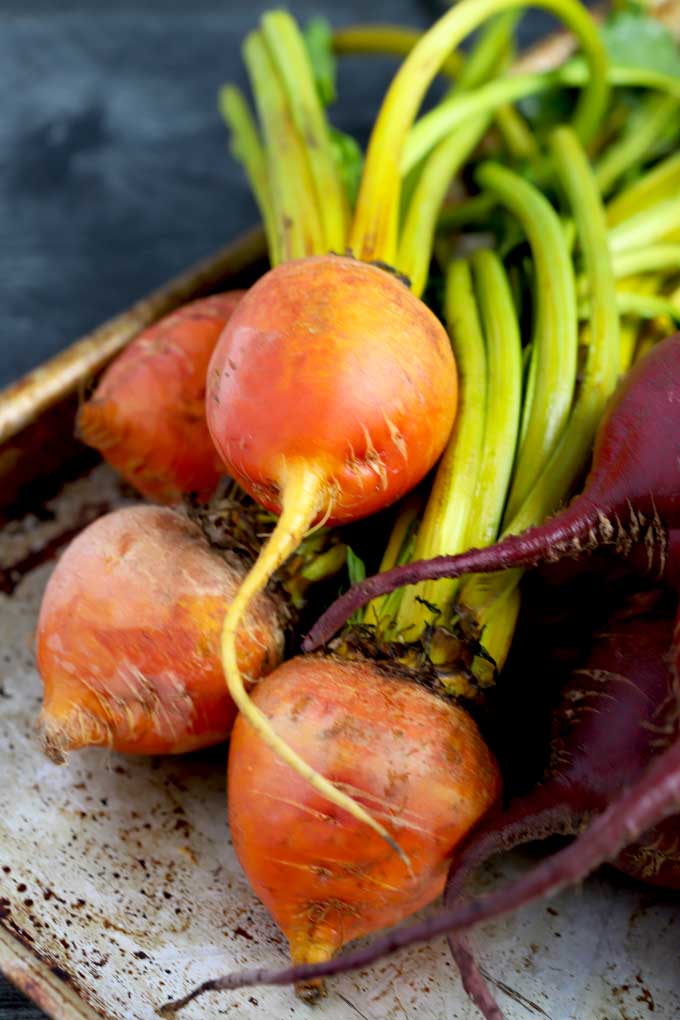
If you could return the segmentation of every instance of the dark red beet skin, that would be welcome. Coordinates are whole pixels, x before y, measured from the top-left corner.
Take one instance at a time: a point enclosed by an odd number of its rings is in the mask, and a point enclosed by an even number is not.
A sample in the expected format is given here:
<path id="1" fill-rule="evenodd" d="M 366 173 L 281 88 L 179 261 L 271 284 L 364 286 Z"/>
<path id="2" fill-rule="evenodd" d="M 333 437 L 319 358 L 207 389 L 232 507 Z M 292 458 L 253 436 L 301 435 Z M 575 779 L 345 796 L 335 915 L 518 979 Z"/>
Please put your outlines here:
<path id="1" fill-rule="evenodd" d="M 303 642 L 304 651 L 310 651 L 325 643 L 355 611 L 373 599 L 404 585 L 429 579 L 454 578 L 465 574 L 494 572 L 513 567 L 527 567 L 589 552 L 602 545 L 612 545 L 621 555 L 629 555 L 635 546 L 642 546 L 642 560 L 647 569 L 663 574 L 668 561 L 668 529 L 680 526 L 680 332 L 654 346 L 630 371 L 615 393 L 597 434 L 592 467 L 583 491 L 566 509 L 541 525 L 482 549 L 473 549 L 460 555 L 410 563 L 374 576 L 348 590 L 320 619 Z"/>
<path id="2" fill-rule="evenodd" d="M 575 671 L 561 693 L 560 706 L 555 714 L 548 780 L 564 792 L 564 797 L 577 813 L 602 810 L 627 785 L 636 780 L 653 759 L 671 743 L 675 735 L 677 720 L 677 695 L 673 688 L 670 664 L 674 627 L 673 620 L 665 617 L 635 616 L 612 620 L 606 631 L 597 637 L 585 668 Z"/>
<path id="3" fill-rule="evenodd" d="M 670 618 L 637 616 L 615 620 L 596 638 L 586 667 L 575 671 L 563 688 L 553 718 L 550 762 L 543 782 L 525 796 L 514 799 L 505 811 L 486 818 L 454 862 L 449 881 L 449 896 L 463 885 L 460 877 L 468 874 L 478 863 L 492 855 L 522 843 L 560 833 L 571 834 L 578 832 L 589 815 L 602 811 L 625 787 L 638 778 L 655 756 L 668 746 L 674 736 L 677 710 L 668 658 L 675 626 Z"/>
<path id="4" fill-rule="evenodd" d="M 673 620 L 665 616 L 624 616 L 614 619 L 594 643 L 586 667 L 576 670 L 564 686 L 553 720 L 550 763 L 544 781 L 527 795 L 514 800 L 505 811 L 483 821 L 452 865 L 444 898 L 445 905 L 452 907 L 461 895 L 468 877 L 484 860 L 518 845 L 558 834 L 576 835 L 591 815 L 598 814 L 616 799 L 622 789 L 639 779 L 652 760 L 671 743 L 677 731 L 678 698 L 673 686 L 670 651 L 674 628 Z M 676 816 L 664 822 L 665 830 L 647 833 L 614 863 L 635 877 L 675 886 L 680 880 L 680 856 L 672 852 L 672 834 L 680 835 Z M 475 1001 L 486 1020 L 502 1017 L 462 937 L 449 936 L 449 943 L 469 996 Z"/>
<path id="5" fill-rule="evenodd" d="M 647 883 L 667 888 L 680 889 L 680 816 L 673 815 L 629 844 L 614 862 L 618 869 Z M 670 698 L 664 709 L 662 727 L 673 728 L 677 740 L 680 736 L 680 610 L 676 619 L 669 673 L 669 681 L 671 689 Z"/>

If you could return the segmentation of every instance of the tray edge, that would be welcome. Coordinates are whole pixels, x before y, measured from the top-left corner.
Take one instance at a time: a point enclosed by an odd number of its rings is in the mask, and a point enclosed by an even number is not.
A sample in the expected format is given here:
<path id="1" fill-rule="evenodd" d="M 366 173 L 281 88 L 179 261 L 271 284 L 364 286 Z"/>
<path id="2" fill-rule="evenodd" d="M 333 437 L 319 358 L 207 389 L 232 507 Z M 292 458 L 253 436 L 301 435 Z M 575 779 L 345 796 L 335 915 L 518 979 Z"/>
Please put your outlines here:
<path id="1" fill-rule="evenodd" d="M 109 1015 L 95 1011 L 85 1000 L 59 978 L 50 968 L 49 964 L 0 925 L 0 972 L 38 1007 L 53 1020 L 110 1020 Z"/>

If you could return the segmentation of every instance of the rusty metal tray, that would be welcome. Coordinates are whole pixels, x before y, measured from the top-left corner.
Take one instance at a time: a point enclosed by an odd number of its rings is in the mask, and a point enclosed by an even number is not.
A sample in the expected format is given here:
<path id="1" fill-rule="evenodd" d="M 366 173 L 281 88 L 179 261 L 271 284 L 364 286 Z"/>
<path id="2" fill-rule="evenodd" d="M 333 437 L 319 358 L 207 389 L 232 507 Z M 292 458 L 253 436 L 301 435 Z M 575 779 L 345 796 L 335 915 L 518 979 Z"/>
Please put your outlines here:
<path id="1" fill-rule="evenodd" d="M 65 767 L 45 760 L 33 735 L 42 690 L 33 658 L 33 635 L 42 591 L 60 549 L 88 520 L 135 497 L 72 436 L 78 394 L 138 330 L 189 298 L 224 287 L 247 284 L 265 265 L 262 231 L 255 230 L 134 306 L 0 394 L 0 969 L 55 1020 L 152 1020 L 157 1006 L 206 978 L 242 966 L 284 964 L 286 942 L 250 890 L 232 851 L 226 820 L 224 747 L 177 758 L 130 758 L 95 750 L 73 755 Z M 603 870 L 580 889 L 480 929 L 473 942 L 508 1020 L 643 1020 L 675 1020 L 680 1014 L 680 905 L 677 895 L 644 888 Z M 371 970 L 339 977 L 317 1014 L 327 1020 L 409 1020 L 474 1020 L 479 1014 L 466 1000 L 442 939 L 392 957 Z M 183 1015 L 189 1020 L 214 1016 L 292 1018 L 311 1015 L 289 989 L 256 989 L 210 997 L 191 1005 Z M 490 865 L 478 880 L 481 887 L 518 873 L 539 851 L 529 849 Z M 534 58 L 545 66 L 563 57 L 564 40 L 539 49 Z"/>
<path id="2" fill-rule="evenodd" d="M 0 547 L 0 968 L 56 1020 L 151 1020 L 158 1004 L 201 980 L 237 966 L 284 963 L 286 943 L 248 887 L 230 845 L 224 798 L 225 748 L 178 758 L 136 759 L 94 750 L 73 755 L 66 766 L 55 767 L 42 756 L 32 732 L 42 692 L 33 659 L 33 633 L 42 591 L 60 547 L 91 518 L 131 498 L 105 465 L 91 462 L 71 439 L 74 403 L 63 385 L 56 403 L 42 408 L 0 450 L 7 494 L 13 493 L 14 506 L 6 506 Z M 566 1020 L 676 1020 L 680 998 L 680 915 L 677 898 L 602 873 L 574 892 L 482 929 L 474 940 L 509 1020 L 537 1017 Z M 421 1020 L 474 1020 L 477 1011 L 466 1001 L 442 940 L 390 958 L 372 970 L 338 978 L 321 1012 L 326 1020 L 406 1020 L 417 1011 Z M 194 1003 L 186 1012 L 187 1020 L 216 1015 L 304 1018 L 309 1014 L 288 989 L 255 989 Z M 253 234 L 230 248 L 211 284 L 242 282 L 244 272 L 255 272 L 259 238 Z M 483 885 L 518 872 L 532 855 L 525 851 L 488 868 L 479 881 Z M 50 428 L 50 471 L 36 445 Z M 169 307 L 175 284 L 151 302 L 152 308 Z M 0 422 L 7 421 L 11 396 L 1 404 Z"/>

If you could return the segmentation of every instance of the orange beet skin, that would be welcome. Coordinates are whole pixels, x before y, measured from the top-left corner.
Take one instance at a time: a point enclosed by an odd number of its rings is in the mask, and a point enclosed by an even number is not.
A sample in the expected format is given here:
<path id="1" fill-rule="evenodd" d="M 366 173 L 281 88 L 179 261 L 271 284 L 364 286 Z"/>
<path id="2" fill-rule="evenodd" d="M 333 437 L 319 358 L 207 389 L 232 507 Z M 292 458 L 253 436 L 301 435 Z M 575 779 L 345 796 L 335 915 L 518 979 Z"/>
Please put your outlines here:
<path id="1" fill-rule="evenodd" d="M 230 474 L 265 507 L 278 513 L 287 465 L 296 460 L 311 464 L 324 480 L 325 492 L 318 516 L 329 513 L 332 524 L 347 521 L 378 511 L 411 489 L 430 469 L 444 449 L 455 416 L 457 392 L 456 368 L 449 339 L 439 320 L 392 273 L 347 257 L 321 256 L 285 263 L 266 274 L 249 290 L 223 331 L 210 364 L 207 387 L 207 420 L 213 440 Z"/>
<path id="2" fill-rule="evenodd" d="M 191 492 L 207 497 L 215 490 L 219 478 L 225 472 L 210 437 L 205 420 L 205 377 L 210 358 L 222 330 L 242 297 L 243 291 L 234 291 L 191 302 L 166 317 L 136 337 L 104 373 L 94 394 L 79 410 L 78 427 L 83 440 L 100 451 L 104 457 L 128 482 L 149 499 L 165 503 L 177 502 L 183 494 Z"/>
<path id="3" fill-rule="evenodd" d="M 213 552 L 197 525 L 166 507 L 139 506 L 112 512 L 92 523 L 68 547 L 51 576 L 42 603 L 37 634 L 37 662 L 44 685 L 44 703 L 39 723 L 46 751 L 58 761 L 67 751 L 87 746 L 104 746 L 127 753 L 156 754 L 184 752 L 225 740 L 237 712 L 226 688 L 219 653 L 219 637 L 224 611 L 247 572 L 238 559 Z M 238 636 L 237 649 L 241 667 L 249 682 L 258 678 L 282 661 L 283 633 L 274 602 L 268 595 L 260 595 L 251 605 Z"/>
<path id="4" fill-rule="evenodd" d="M 282 764 L 241 715 L 234 724 L 229 761 L 229 819 L 235 851 L 253 887 L 289 939 L 294 963 L 328 960 L 344 943 L 397 922 L 440 895 L 454 848 L 500 796 L 500 778 L 497 766 L 469 714 L 410 681 L 383 672 L 370 663 L 311 656 L 288 661 L 254 688 L 253 699 L 282 737 L 322 774 L 354 796 L 384 824 L 410 858 L 413 875 L 379 835 L 327 801 L 289 767 Z"/>

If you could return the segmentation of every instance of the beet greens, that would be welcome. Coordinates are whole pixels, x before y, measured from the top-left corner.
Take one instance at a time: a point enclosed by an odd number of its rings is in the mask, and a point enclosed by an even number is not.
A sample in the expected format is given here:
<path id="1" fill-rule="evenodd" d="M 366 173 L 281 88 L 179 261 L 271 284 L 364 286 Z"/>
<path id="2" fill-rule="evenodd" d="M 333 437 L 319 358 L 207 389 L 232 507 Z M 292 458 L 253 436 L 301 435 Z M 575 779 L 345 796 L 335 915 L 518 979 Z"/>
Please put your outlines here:
<path id="1" fill-rule="evenodd" d="M 611 546 L 616 553 L 627 557 L 635 546 L 643 546 L 647 569 L 663 576 L 668 554 L 668 529 L 680 523 L 680 387 L 680 332 L 652 348 L 623 379 L 599 428 L 594 452 L 593 465 L 582 493 L 565 509 L 545 523 L 483 549 L 474 549 L 459 555 L 406 564 L 370 578 L 349 590 L 321 617 L 304 642 L 305 651 L 319 647 L 362 605 L 403 585 L 433 579 L 532 567 L 542 562 L 553 563 L 565 557 L 579 557 L 602 546 Z"/>

